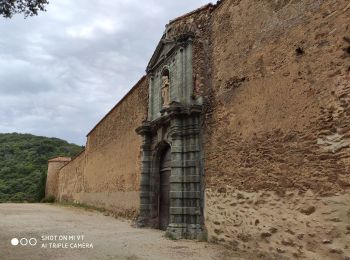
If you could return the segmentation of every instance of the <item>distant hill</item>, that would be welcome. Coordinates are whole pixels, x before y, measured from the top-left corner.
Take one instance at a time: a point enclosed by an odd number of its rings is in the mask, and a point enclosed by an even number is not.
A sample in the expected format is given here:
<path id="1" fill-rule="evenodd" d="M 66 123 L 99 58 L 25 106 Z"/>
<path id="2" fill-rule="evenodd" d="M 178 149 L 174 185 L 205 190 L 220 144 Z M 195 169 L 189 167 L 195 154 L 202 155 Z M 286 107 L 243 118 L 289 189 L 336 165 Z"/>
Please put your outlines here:
<path id="1" fill-rule="evenodd" d="M 25 134 L 12 133 L 10 134 L 0 134 L 0 202 L 38 202 L 45 196 L 45 189 L 47 166 L 48 159 L 58 156 L 74 156 L 80 152 L 84 147 L 73 144 L 71 144 L 63 140 L 55 138 L 50 138 Z"/>

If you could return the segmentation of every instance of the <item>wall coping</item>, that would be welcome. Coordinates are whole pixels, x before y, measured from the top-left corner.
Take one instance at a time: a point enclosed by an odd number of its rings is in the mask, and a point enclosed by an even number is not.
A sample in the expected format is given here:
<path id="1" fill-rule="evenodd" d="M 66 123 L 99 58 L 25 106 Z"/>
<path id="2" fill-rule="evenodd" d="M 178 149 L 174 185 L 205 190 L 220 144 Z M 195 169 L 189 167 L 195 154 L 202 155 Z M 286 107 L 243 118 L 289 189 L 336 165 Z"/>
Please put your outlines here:
<path id="1" fill-rule="evenodd" d="M 146 75 L 144 75 L 127 93 L 108 113 L 94 126 L 86 136 L 87 137 L 105 120 L 118 106 L 122 104 L 125 99 L 139 86 L 143 81 L 144 80 L 146 79 Z"/>
<path id="2" fill-rule="evenodd" d="M 71 158 L 69 157 L 63 157 L 59 156 L 61 157 L 56 157 L 48 160 L 48 162 L 70 162 L 71 160 Z"/>

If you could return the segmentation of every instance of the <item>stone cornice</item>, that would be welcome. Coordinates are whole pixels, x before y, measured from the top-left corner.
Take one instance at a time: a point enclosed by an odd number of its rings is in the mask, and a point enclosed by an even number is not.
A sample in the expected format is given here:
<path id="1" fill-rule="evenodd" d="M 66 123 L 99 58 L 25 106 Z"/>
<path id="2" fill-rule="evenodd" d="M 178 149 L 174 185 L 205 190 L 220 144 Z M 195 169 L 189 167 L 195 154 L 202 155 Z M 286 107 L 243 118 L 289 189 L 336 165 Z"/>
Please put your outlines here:
<path id="1" fill-rule="evenodd" d="M 140 135 L 146 135 L 150 134 L 154 132 L 158 129 L 169 123 L 173 118 L 186 117 L 188 117 L 195 114 L 200 115 L 202 112 L 202 106 L 200 105 L 195 104 L 191 105 L 183 105 L 177 102 L 173 101 L 174 102 L 171 102 L 169 107 L 161 110 L 161 117 L 158 118 L 152 121 L 144 121 L 142 125 L 136 129 L 136 133 Z"/>

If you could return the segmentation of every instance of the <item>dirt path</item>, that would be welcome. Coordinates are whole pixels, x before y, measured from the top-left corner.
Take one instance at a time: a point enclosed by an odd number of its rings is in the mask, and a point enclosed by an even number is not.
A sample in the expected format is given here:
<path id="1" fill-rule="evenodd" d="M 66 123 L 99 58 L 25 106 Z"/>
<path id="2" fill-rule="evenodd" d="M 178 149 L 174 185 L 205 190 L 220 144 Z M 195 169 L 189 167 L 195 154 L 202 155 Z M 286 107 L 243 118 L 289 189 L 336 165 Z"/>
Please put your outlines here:
<path id="1" fill-rule="evenodd" d="M 187 241 L 174 241 L 167 239 L 162 231 L 147 229 L 139 229 L 131 227 L 129 222 L 121 220 L 95 212 L 82 209 L 42 204 L 0 204 L 0 259 L 72 259 L 121 259 L 138 260 L 142 259 L 161 260 L 173 259 L 180 260 L 200 259 L 233 260 L 244 259 L 235 256 L 233 252 L 226 250 L 220 246 L 201 242 Z M 11 245 L 12 238 L 35 238 L 29 241 L 32 245 L 37 241 L 36 246 Z M 27 243 L 26 239 L 21 239 L 22 244 Z M 90 248 L 75 248 L 83 245 Z M 41 236 L 54 236 L 49 238 Z M 52 240 L 42 240 L 48 238 Z"/>

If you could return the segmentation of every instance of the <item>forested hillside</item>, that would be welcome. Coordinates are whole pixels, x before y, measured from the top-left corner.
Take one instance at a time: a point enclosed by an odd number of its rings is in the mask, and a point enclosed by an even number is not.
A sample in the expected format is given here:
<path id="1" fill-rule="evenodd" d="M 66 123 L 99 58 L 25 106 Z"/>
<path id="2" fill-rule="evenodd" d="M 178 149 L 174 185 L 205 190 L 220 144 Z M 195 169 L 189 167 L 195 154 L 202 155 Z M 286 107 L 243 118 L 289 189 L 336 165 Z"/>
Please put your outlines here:
<path id="1" fill-rule="evenodd" d="M 73 157 L 81 151 L 83 147 L 69 143 L 61 139 L 44 137 L 27 134 L 21 134 L 13 133 L 11 134 L 0 134 L 0 202 L 36 202 L 41 200 L 45 194 L 45 188 L 47 165 L 48 159 L 58 156 L 69 156 Z"/>

